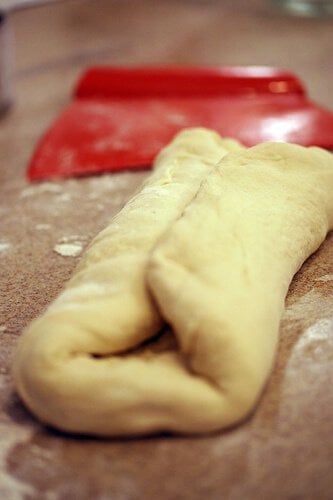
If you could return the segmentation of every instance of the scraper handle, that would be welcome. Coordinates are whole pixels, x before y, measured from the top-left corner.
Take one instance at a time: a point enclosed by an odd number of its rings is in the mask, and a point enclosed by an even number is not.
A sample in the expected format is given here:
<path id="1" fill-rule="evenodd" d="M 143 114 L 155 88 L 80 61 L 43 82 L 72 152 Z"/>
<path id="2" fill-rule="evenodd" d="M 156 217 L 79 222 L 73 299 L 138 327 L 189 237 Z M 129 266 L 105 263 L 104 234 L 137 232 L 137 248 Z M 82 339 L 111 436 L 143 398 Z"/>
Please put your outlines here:
<path id="1" fill-rule="evenodd" d="M 74 93 L 75 98 L 141 97 L 168 96 L 172 97 L 189 96 L 247 95 L 249 96 L 267 94 L 275 95 L 280 94 L 305 95 L 305 90 L 299 79 L 292 74 L 281 69 L 260 66 L 242 67 L 226 67 L 217 68 L 169 67 L 93 67 L 87 70 L 80 79 Z"/>

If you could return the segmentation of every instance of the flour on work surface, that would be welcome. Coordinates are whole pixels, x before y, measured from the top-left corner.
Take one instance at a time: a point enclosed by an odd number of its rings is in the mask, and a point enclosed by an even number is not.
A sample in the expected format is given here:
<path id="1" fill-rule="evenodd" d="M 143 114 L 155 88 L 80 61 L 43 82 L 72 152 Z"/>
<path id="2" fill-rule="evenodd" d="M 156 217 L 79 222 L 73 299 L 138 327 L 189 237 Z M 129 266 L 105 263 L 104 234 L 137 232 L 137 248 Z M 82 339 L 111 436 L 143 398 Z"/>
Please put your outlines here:
<path id="1" fill-rule="evenodd" d="M 316 342 L 329 342 L 333 344 L 333 316 L 332 318 L 319 320 L 308 328 L 304 333 L 299 339 L 295 347 L 299 350 L 304 350 L 305 346 L 311 343 Z"/>
<path id="2" fill-rule="evenodd" d="M 332 316 L 333 295 L 333 291 L 328 295 L 322 295 L 316 290 L 313 289 L 306 293 L 293 303 L 289 305 L 286 309 L 284 313 L 283 319 L 292 320 L 298 320 L 306 317 L 310 318 L 312 317 L 323 318 Z"/>
<path id="3" fill-rule="evenodd" d="M 298 392 L 306 394 L 309 390 L 309 385 L 313 388 L 322 384 L 324 379 L 331 371 L 333 344 L 333 317 L 326 319 L 320 319 L 303 332 L 294 346 L 285 368 L 285 379 L 283 388 L 283 392 L 290 391 L 292 387 L 296 387 Z"/>
<path id="4" fill-rule="evenodd" d="M 56 199 L 56 202 L 67 202 L 71 200 L 72 199 L 72 195 L 71 194 L 66 192 L 66 193 L 59 194 Z"/>
<path id="5" fill-rule="evenodd" d="M 312 289 L 286 308 L 284 319 L 291 320 L 300 320 L 306 318 L 312 320 L 312 324 L 301 334 L 293 347 L 285 369 L 285 378 L 282 392 L 288 392 L 295 390 L 305 394 L 309 387 L 320 386 L 324 378 L 329 372 L 332 361 L 333 345 L 333 290 L 328 294 L 323 295 L 319 291 Z M 327 274 L 322 281 L 330 281 Z"/>
<path id="6" fill-rule="evenodd" d="M 324 282 L 333 281 L 333 274 L 327 274 L 325 275 L 324 275 L 316 279 L 318 280 L 315 281 L 320 281 Z"/>
<path id="7" fill-rule="evenodd" d="M 59 241 L 59 243 L 79 242 L 81 242 L 86 241 L 87 237 L 86 236 L 76 235 L 72 235 L 68 236 L 63 236 Z"/>
<path id="8" fill-rule="evenodd" d="M 92 177 L 88 178 L 86 182 L 89 187 L 91 192 L 97 194 L 103 192 L 109 192 L 122 190 L 127 188 L 130 179 L 132 174 L 125 172 L 120 173 L 108 174 L 102 176 L 96 177 Z"/>
<path id="9" fill-rule="evenodd" d="M 59 243 L 55 245 L 53 250 L 57 253 L 62 256 L 66 256 L 74 257 L 80 255 L 83 249 L 83 244 L 80 242 L 75 242 L 71 243 Z"/>
<path id="10" fill-rule="evenodd" d="M 11 244 L 7 242 L 0 242 L 0 254 L 5 253 L 11 248 Z"/>
<path id="11" fill-rule="evenodd" d="M 68 236 L 63 236 L 57 243 L 54 247 L 53 250 L 60 255 L 65 256 L 75 257 L 81 254 L 83 249 L 84 243 L 87 239 L 87 236 L 73 235 Z"/>
<path id="12" fill-rule="evenodd" d="M 37 194 L 46 193 L 58 193 L 62 191 L 62 189 L 60 185 L 52 183 L 47 182 L 39 184 L 30 186 L 29 186 L 21 191 L 20 198 L 24 198 L 37 195 Z"/>
<path id="13" fill-rule="evenodd" d="M 32 436 L 32 429 L 21 426 L 16 426 L 12 429 L 8 429 L 8 425 L 1 423 L 0 427 L 0 498 L 8 500 L 21 500 L 25 498 L 34 498 L 36 494 L 35 488 L 28 484 L 23 482 L 16 478 L 7 471 L 7 458 L 13 448 L 23 442 L 27 442 Z"/>
<path id="14" fill-rule="evenodd" d="M 51 225 L 49 224 L 43 223 L 45 224 L 41 223 L 40 224 L 36 224 L 35 228 L 38 230 L 42 230 L 41 231 L 45 230 L 49 230 L 51 227 Z"/>

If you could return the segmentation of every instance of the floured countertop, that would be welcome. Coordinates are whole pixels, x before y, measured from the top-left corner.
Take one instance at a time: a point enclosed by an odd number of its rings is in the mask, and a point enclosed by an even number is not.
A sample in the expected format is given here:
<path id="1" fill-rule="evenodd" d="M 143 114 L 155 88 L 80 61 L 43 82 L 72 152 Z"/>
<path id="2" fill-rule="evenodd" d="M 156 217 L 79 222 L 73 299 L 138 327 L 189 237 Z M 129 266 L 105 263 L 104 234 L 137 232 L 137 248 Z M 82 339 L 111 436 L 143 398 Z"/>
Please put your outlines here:
<path id="1" fill-rule="evenodd" d="M 40 314 L 58 293 L 69 277 L 90 240 L 125 203 L 148 174 L 144 171 L 29 184 L 25 178 L 26 165 L 36 140 L 67 101 L 69 90 L 82 68 L 91 62 L 91 53 L 100 62 L 152 63 L 157 60 L 169 63 L 180 62 L 252 64 L 255 56 L 259 64 L 282 64 L 286 49 L 280 35 L 295 37 L 295 26 L 290 19 L 236 11 L 231 7 L 219 7 L 217 2 L 164 2 L 142 1 L 134 16 L 141 21 L 136 26 L 129 2 L 98 2 L 93 3 L 106 11 L 110 25 L 103 20 L 106 16 L 74 2 L 17 13 L 14 20 L 18 41 L 18 98 L 15 106 L 0 122 L 0 275 L 0 499 L 57 500 L 77 498 L 81 500 L 202 499 L 310 499 L 331 500 L 333 488 L 333 234 L 329 235 L 319 250 L 306 262 L 293 281 L 288 295 L 281 329 L 279 350 L 273 372 L 265 391 L 253 415 L 247 421 L 233 429 L 212 435 L 192 438 L 163 436 L 127 440 L 117 439 L 104 440 L 66 436 L 46 428 L 37 422 L 23 406 L 13 390 L 11 375 L 11 360 L 19 336 L 30 320 Z M 321 89 L 327 85 L 333 38 L 332 21 L 297 20 L 298 37 L 312 40 L 307 49 L 307 62 L 295 56 L 294 66 L 288 66 L 297 73 L 313 75 L 313 90 L 333 108 L 331 90 L 325 94 Z M 55 30 L 72 28 L 71 35 L 61 37 L 57 64 L 47 63 L 48 59 L 37 61 L 27 48 L 39 42 L 31 29 L 34 21 L 44 31 L 50 16 Z M 226 38 L 218 44 L 220 31 L 228 32 L 233 41 L 230 25 L 243 27 L 237 36 L 238 44 L 224 60 L 220 57 Z M 79 56 L 74 49 L 81 39 L 87 57 Z M 89 29 L 93 30 L 92 47 L 85 46 Z M 264 43 L 256 36 L 261 29 L 271 42 Z M 143 22 L 150 19 L 149 40 Z M 189 46 L 196 48 L 191 57 L 187 54 Z M 241 37 L 246 30 L 251 42 Z M 52 32 L 49 37 L 51 44 L 57 35 Z M 200 33 L 211 33 L 210 37 L 201 38 Z M 141 44 L 141 52 L 137 50 L 138 39 Z"/>

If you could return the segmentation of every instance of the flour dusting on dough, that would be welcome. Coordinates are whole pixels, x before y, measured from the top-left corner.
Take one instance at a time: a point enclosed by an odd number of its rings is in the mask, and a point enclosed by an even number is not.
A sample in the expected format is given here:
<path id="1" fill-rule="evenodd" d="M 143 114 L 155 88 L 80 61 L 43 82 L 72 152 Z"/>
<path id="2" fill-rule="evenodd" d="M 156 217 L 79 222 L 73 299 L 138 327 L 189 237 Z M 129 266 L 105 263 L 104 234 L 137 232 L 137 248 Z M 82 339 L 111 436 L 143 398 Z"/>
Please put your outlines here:
<path id="1" fill-rule="evenodd" d="M 49 307 L 48 309 L 53 311 L 59 308 L 64 309 L 82 308 L 83 304 L 92 300 L 95 300 L 99 297 L 109 296 L 113 294 L 119 293 L 119 286 L 113 283 L 87 283 L 76 287 L 65 289 Z"/>
<path id="2" fill-rule="evenodd" d="M 83 249 L 83 244 L 80 242 L 75 242 L 71 243 L 62 243 L 56 244 L 53 250 L 60 255 L 68 257 L 68 256 L 73 257 L 80 255 Z"/>

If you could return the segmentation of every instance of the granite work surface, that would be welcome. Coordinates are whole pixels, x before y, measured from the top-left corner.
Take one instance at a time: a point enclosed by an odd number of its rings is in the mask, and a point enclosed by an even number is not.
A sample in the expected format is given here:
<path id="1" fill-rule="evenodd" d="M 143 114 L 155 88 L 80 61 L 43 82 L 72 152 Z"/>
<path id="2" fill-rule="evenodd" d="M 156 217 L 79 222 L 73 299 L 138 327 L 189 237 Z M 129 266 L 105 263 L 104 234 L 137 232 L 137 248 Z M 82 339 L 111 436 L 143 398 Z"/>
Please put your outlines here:
<path id="1" fill-rule="evenodd" d="M 89 11 L 89 2 L 84 2 L 79 12 L 78 2 L 17 13 L 14 19 L 17 39 L 18 91 L 16 105 L 0 120 L 0 222 L 0 499 L 102 499 L 132 500 L 147 499 L 331 499 L 333 487 L 333 233 L 329 235 L 318 251 L 307 260 L 291 284 L 281 325 L 279 348 L 272 374 L 256 409 L 246 422 L 230 430 L 200 437 L 159 436 L 135 439 L 96 439 L 63 435 L 41 425 L 24 407 L 15 393 L 11 376 L 11 362 L 18 338 L 30 320 L 40 314 L 61 289 L 73 270 L 90 240 L 126 202 L 147 175 L 147 170 L 64 180 L 59 179 L 30 184 L 25 177 L 26 165 L 37 139 L 68 99 L 69 91 L 79 72 L 94 57 L 97 62 L 198 62 L 218 62 L 217 15 L 224 19 L 216 2 L 171 2 L 174 13 L 168 17 L 166 2 L 147 2 L 138 7 L 137 18 L 141 21 L 151 15 L 155 25 L 150 30 L 150 43 L 146 41 L 143 25 L 129 20 L 131 31 L 126 37 L 124 3 L 129 8 L 130 2 L 95 2 L 106 7 L 114 33 L 109 42 L 103 17 Z M 333 31 L 326 20 L 319 31 L 318 21 L 300 21 L 304 33 L 320 34 L 308 55 L 308 64 L 295 55 L 293 68 L 304 74 L 317 64 L 317 71 L 311 83 L 314 92 L 328 105 L 333 106 L 332 96 L 325 92 L 325 66 Z M 38 56 L 28 50 L 24 37 L 38 45 L 50 17 L 58 30 L 72 28 L 71 35 L 63 36 L 58 47 L 49 32 L 51 56 L 57 63 L 49 63 L 42 45 Z M 249 29 L 250 40 L 255 40 L 260 63 L 268 63 L 269 53 L 260 48 L 254 27 L 263 22 L 261 16 L 255 22 L 247 12 L 237 21 Z M 241 36 L 244 52 L 234 49 L 232 62 L 250 63 L 255 56 Z M 286 37 L 290 21 L 268 20 L 273 39 L 283 25 Z M 275 41 L 270 50 L 279 65 L 283 58 L 283 48 Z M 95 25 L 93 42 L 87 47 L 86 30 L 89 22 Z M 207 57 L 187 56 L 190 45 L 208 53 Z M 209 27 L 216 37 L 202 40 L 197 33 Z M 84 48 L 87 57 L 76 51 L 69 53 L 68 46 Z M 35 22 L 42 28 L 38 35 L 27 28 Z M 224 13 L 229 25 L 234 15 L 231 8 Z M 155 20 L 164 17 L 165 24 L 158 27 Z M 141 40 L 142 53 L 138 52 L 136 40 Z M 177 23 L 182 25 L 182 31 L 177 30 Z"/>

